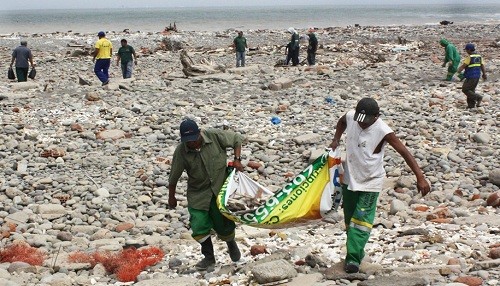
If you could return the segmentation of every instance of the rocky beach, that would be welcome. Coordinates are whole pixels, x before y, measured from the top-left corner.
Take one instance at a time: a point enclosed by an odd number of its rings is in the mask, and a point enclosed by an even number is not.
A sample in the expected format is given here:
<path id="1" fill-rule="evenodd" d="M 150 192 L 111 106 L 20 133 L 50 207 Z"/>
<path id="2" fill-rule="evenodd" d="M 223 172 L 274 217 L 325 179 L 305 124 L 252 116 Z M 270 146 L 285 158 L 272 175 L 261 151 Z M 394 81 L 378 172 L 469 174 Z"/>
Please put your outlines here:
<path id="1" fill-rule="evenodd" d="M 235 57 L 231 46 L 236 30 L 199 31 L 139 32 L 130 27 L 106 32 L 116 52 L 123 37 L 137 50 L 138 60 L 132 79 L 121 79 L 121 71 L 112 59 L 110 84 L 102 86 L 93 72 L 91 51 L 98 35 L 56 31 L 46 34 L 0 34 L 0 67 L 6 74 L 13 49 L 19 45 L 20 38 L 27 40 L 36 64 L 37 77 L 24 83 L 10 82 L 4 74 L 0 88 L 0 229 L 0 250 L 12 244 L 24 242 L 45 252 L 47 256 L 41 267 L 21 262 L 0 263 L 0 285 L 66 286 L 73 285 L 286 285 L 290 286 L 375 285 L 500 285 L 500 136 L 498 131 L 500 115 L 500 25 L 476 23 L 459 25 L 318 27 L 319 44 L 316 66 L 282 66 L 289 34 L 284 30 L 244 30 L 249 47 L 244 68 L 235 68 Z M 347 275 L 343 270 L 346 239 L 341 211 L 324 220 L 293 228 L 270 230 L 238 225 L 236 235 L 242 254 L 241 262 L 231 263 L 224 241 L 215 240 L 216 270 L 208 273 L 195 271 L 193 265 L 202 258 L 198 244 L 191 238 L 185 197 L 186 175 L 177 186 L 180 207 L 168 209 L 168 176 L 173 152 L 180 139 L 178 127 L 183 118 L 193 118 L 203 128 L 214 127 L 235 130 L 246 137 L 241 153 L 247 176 L 276 191 L 323 152 L 333 137 L 337 120 L 363 97 L 373 97 L 378 101 L 383 118 L 414 155 L 431 185 L 431 192 L 423 198 L 417 193 L 415 178 L 401 157 L 389 146 L 386 151 L 385 164 L 387 179 L 379 200 L 377 215 L 360 273 Z M 467 110 L 460 80 L 445 82 L 446 68 L 441 68 L 444 52 L 438 41 L 443 37 L 452 42 L 465 58 L 464 45 L 472 41 L 485 60 L 488 80 L 479 82 L 477 92 L 483 95 L 483 106 Z M 70 254 L 79 251 L 118 251 L 129 246 L 139 247 L 156 246 L 165 252 L 163 260 L 142 272 L 135 282 L 120 282 L 100 264 L 74 263 L 67 260 Z M 189 67 L 181 64 L 181 49 L 187 52 Z M 301 42 L 300 61 L 305 60 L 307 42 Z M 277 125 L 271 122 L 273 116 L 281 120 Z M 302 36 L 306 29 L 297 29 Z"/>

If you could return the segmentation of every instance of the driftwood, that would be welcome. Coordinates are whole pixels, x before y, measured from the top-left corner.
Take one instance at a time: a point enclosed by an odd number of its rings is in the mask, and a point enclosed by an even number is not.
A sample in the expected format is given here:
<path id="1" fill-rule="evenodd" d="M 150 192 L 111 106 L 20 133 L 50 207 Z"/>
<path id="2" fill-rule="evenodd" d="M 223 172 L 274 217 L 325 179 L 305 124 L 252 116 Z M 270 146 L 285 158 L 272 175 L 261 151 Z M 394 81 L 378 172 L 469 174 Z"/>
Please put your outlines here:
<path id="1" fill-rule="evenodd" d="M 195 64 L 188 54 L 186 50 L 182 50 L 180 54 L 180 60 L 183 68 L 182 69 L 183 73 L 187 76 L 198 76 L 217 73 L 224 72 L 224 68 L 220 66 L 214 64 L 206 59 L 202 59 L 201 62 L 203 64 Z"/>
<path id="2" fill-rule="evenodd" d="M 79 84 L 82 85 L 86 85 L 91 86 L 91 83 L 79 76 L 78 75 L 79 80 Z"/>
<path id="3" fill-rule="evenodd" d="M 172 27 L 172 23 L 170 23 L 168 27 L 165 27 L 164 32 L 171 32 L 169 31 L 177 32 L 177 27 L 175 21 Z"/>
<path id="4" fill-rule="evenodd" d="M 370 49 L 366 49 L 360 48 L 359 51 L 359 58 L 365 61 L 365 62 L 369 62 L 371 64 L 383 62 L 387 61 L 384 55 L 380 53 L 376 53 L 374 50 Z"/>

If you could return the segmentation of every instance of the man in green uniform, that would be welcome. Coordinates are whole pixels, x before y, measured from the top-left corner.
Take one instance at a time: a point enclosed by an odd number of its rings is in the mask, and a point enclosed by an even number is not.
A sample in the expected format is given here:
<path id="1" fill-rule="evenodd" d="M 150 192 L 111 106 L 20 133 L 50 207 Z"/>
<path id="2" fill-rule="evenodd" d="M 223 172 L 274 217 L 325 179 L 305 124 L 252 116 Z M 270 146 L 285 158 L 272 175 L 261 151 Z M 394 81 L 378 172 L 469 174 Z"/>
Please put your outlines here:
<path id="1" fill-rule="evenodd" d="M 291 26 L 288 30 L 288 31 L 291 35 L 290 41 L 288 45 L 287 44 L 288 50 L 288 54 L 286 62 L 287 66 L 288 65 L 290 58 L 292 61 L 292 65 L 296 67 L 299 63 L 299 53 L 300 49 L 299 40 L 299 35 L 296 30 L 292 27 Z"/>
<path id="2" fill-rule="evenodd" d="M 444 38 L 440 40 L 440 45 L 445 48 L 445 56 L 444 61 L 441 67 L 445 67 L 449 62 L 448 69 L 448 70 L 446 78 L 447 81 L 451 81 L 453 77 L 454 74 L 456 73 L 461 61 L 460 55 L 455 46 L 451 43 L 445 39 Z M 464 76 L 460 74 L 458 76 L 461 80 Z"/>
<path id="3" fill-rule="evenodd" d="M 307 61 L 309 66 L 311 66 L 315 65 L 315 61 L 316 53 L 318 46 L 318 41 L 316 36 L 314 32 L 315 31 L 314 28 L 310 28 L 309 31 L 308 38 L 309 36 L 309 44 L 307 50 Z"/>
<path id="4" fill-rule="evenodd" d="M 236 53 L 236 67 L 244 67 L 245 65 L 245 53 L 247 46 L 246 38 L 244 37 L 243 36 L 243 32 L 239 30 L 238 35 L 238 36 L 234 38 L 233 43 L 233 48 L 235 49 Z"/>
<path id="5" fill-rule="evenodd" d="M 347 235 L 346 246 L 347 250 L 344 269 L 348 273 L 357 273 L 365 254 L 364 248 L 369 239 L 375 216 L 378 197 L 383 188 L 383 184 L 385 177 L 384 160 L 385 148 L 388 143 L 400 154 L 415 175 L 417 188 L 424 197 L 430 190 L 430 185 L 425 179 L 424 174 L 413 156 L 398 138 L 392 129 L 380 118 L 380 110 L 377 102 L 371 98 L 363 98 L 358 103 L 355 110 L 349 111 L 338 120 L 336 127 L 335 134 L 330 147 L 335 150 L 339 145 L 342 134 L 346 131 L 346 158 L 344 164 L 344 183 L 342 192 L 344 219 Z"/>
<path id="6" fill-rule="evenodd" d="M 192 237 L 201 244 L 201 251 L 205 258 L 196 264 L 197 270 L 213 270 L 215 263 L 214 251 L 211 236 L 212 228 L 217 234 L 218 238 L 226 242 L 231 260 L 235 262 L 240 259 L 241 253 L 235 241 L 235 223 L 222 215 L 217 207 L 216 198 L 226 178 L 227 155 L 226 148 L 232 147 L 234 151 L 234 158 L 233 165 L 238 171 L 243 171 L 240 154 L 243 138 L 240 134 L 231 131 L 215 129 L 200 130 L 193 120 L 187 119 L 180 124 L 181 142 L 174 152 L 169 180 L 169 207 L 174 208 L 178 205 L 175 195 L 177 182 L 185 169 L 188 175 L 187 190 L 187 203 L 192 233 Z"/>
<path id="7" fill-rule="evenodd" d="M 121 42 L 121 46 L 118 51 L 117 54 L 117 58 L 116 63 L 118 66 L 121 61 L 121 65 L 122 75 L 124 79 L 129 78 L 131 78 L 134 64 L 137 64 L 137 57 L 134 48 L 128 44 L 126 39 L 122 39 Z"/>

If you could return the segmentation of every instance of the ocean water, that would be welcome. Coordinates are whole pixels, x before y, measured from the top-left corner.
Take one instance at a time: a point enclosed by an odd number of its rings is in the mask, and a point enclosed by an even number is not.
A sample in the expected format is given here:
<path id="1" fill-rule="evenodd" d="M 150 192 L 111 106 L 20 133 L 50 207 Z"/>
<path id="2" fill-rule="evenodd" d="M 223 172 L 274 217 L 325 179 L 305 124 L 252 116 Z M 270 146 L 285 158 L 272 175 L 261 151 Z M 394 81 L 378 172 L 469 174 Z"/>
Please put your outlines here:
<path id="1" fill-rule="evenodd" d="M 369 5 L 337 6 L 333 5 L 323 6 L 218 7 L 206 8 L 158 8 L 90 10 L 34 10 L 0 11 L 0 34 L 21 33 L 45 33 L 70 31 L 84 33 L 90 33 L 102 30 L 107 31 L 120 31 L 126 29 L 133 31 L 154 32 L 162 30 L 171 23 L 175 22 L 179 30 L 196 31 L 211 31 L 231 29 L 253 30 L 258 29 L 285 29 L 291 26 L 298 28 L 345 26 L 357 24 L 364 26 L 369 25 L 402 25 L 437 24 L 444 19 L 456 23 L 500 23 L 500 2 L 496 4 L 485 4 L 469 5 L 465 4 L 447 5 Z"/>

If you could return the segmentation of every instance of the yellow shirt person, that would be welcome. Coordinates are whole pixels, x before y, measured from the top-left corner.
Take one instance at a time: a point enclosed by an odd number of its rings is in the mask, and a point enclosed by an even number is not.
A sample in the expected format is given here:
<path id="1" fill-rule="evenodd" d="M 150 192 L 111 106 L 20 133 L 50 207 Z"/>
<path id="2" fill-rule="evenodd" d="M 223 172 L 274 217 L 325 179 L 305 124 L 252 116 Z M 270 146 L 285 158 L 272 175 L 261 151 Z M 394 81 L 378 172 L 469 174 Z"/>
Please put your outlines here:
<path id="1" fill-rule="evenodd" d="M 95 47 L 95 48 L 97 51 L 96 59 L 110 59 L 112 55 L 112 44 L 107 38 L 103 37 L 96 42 Z"/>
<path id="2" fill-rule="evenodd" d="M 98 34 L 99 40 L 95 43 L 95 48 L 92 54 L 93 58 L 93 62 L 95 62 L 94 71 L 99 80 L 101 81 L 103 86 L 109 84 L 109 71 L 110 63 L 112 55 L 112 43 L 105 37 L 105 33 L 101 31 Z"/>

